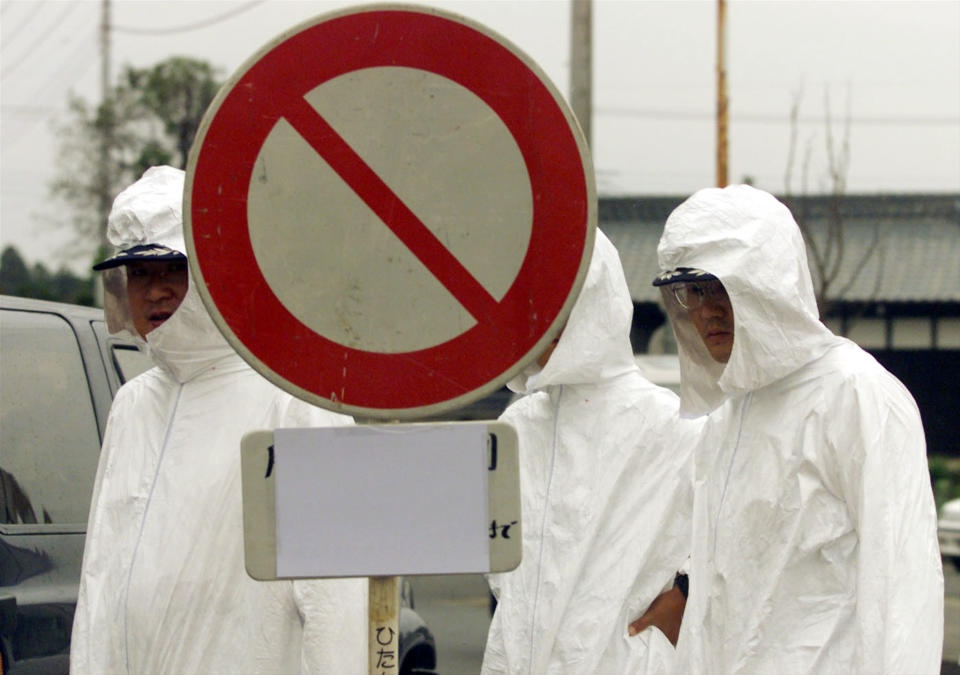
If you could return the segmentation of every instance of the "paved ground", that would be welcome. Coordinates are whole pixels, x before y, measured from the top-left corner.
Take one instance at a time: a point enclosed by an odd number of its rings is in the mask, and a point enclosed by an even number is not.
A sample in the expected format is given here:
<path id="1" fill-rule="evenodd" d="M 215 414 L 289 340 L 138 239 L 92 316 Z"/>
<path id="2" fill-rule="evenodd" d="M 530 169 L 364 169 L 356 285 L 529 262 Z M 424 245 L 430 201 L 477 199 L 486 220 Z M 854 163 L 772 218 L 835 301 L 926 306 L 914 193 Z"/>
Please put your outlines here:
<path id="1" fill-rule="evenodd" d="M 944 566 L 945 588 L 945 619 L 944 642 L 944 664 L 941 675 L 960 675 L 960 574 L 954 566 L 945 562 Z"/>
<path id="2" fill-rule="evenodd" d="M 450 576 L 434 576 L 408 577 L 414 590 L 415 608 L 433 632 L 437 643 L 438 653 L 438 672 L 442 675 L 477 675 L 480 671 L 490 615 L 487 585 L 482 575 L 454 575 Z"/>

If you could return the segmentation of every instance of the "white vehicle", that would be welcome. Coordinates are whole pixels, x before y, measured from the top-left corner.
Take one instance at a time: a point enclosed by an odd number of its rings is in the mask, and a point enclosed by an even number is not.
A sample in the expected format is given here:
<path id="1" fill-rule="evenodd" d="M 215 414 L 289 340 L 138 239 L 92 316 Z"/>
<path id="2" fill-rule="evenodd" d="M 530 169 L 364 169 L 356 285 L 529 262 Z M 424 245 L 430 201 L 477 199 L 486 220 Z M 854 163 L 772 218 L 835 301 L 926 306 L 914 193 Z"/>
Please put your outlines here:
<path id="1" fill-rule="evenodd" d="M 956 569 L 960 572 L 960 499 L 953 499 L 943 504 L 939 510 L 938 535 L 941 553 L 944 559 L 952 562 Z"/>

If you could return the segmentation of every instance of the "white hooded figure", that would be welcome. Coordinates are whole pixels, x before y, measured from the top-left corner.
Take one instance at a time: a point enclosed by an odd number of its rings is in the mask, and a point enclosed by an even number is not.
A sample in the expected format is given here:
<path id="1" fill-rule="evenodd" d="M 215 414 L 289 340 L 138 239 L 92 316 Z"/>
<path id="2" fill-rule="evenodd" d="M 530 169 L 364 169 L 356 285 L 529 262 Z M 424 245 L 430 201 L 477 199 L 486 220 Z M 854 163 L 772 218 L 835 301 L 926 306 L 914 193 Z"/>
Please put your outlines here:
<path id="1" fill-rule="evenodd" d="M 679 672 L 757 675 L 766 673 L 911 674 L 939 673 L 943 632 L 943 580 L 923 429 L 915 402 L 903 385 L 853 342 L 834 335 L 820 322 L 802 236 L 788 209 L 771 195 L 747 186 L 700 190 L 669 215 L 659 246 L 660 285 L 678 341 L 681 367 L 681 413 L 709 416 L 696 453 L 692 554 L 687 602 L 677 649 Z"/>
<path id="2" fill-rule="evenodd" d="M 692 454 L 696 425 L 678 420 L 678 396 L 645 380 L 636 366 L 629 338 L 633 307 L 617 252 L 607 238 L 598 231 L 586 280 L 556 347 L 508 385 L 523 396 L 500 417 L 515 427 L 519 436 L 523 553 L 521 565 L 512 572 L 488 576 L 498 603 L 487 640 L 482 673 L 556 674 L 670 673 L 675 648 L 656 627 L 630 638 L 627 628 L 661 592 L 672 587 L 677 572 L 689 554 Z"/>
<path id="3" fill-rule="evenodd" d="M 362 579 L 258 582 L 247 576 L 244 565 L 239 446 L 247 430 L 351 424 L 350 418 L 316 408 L 286 394 L 251 369 L 222 338 L 186 275 L 181 212 L 184 172 L 168 167 L 155 167 L 116 198 L 108 225 L 108 239 L 122 251 L 95 268 L 106 269 L 107 317 L 112 332 L 127 330 L 146 347 L 158 366 L 129 381 L 118 392 L 110 412 L 92 498 L 70 656 L 72 673 L 367 673 L 366 584 Z"/>

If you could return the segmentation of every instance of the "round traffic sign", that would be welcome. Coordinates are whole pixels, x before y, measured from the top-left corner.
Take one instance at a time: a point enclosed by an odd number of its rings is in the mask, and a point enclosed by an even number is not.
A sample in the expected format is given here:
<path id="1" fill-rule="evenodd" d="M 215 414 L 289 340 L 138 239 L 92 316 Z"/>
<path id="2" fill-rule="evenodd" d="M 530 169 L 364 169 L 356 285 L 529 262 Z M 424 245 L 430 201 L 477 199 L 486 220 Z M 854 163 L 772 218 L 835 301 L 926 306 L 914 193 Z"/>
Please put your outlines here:
<path id="1" fill-rule="evenodd" d="M 232 345 L 261 374 L 299 397 L 337 411 L 383 418 L 417 418 L 459 406 L 498 388 L 543 349 L 561 328 L 587 269 L 596 221 L 596 196 L 588 150 L 572 114 L 539 68 L 509 42 L 471 21 L 438 10 L 395 6 L 368 6 L 323 16 L 289 30 L 259 51 L 225 84 L 204 118 L 188 163 L 184 208 L 185 230 L 193 277 L 215 321 Z"/>

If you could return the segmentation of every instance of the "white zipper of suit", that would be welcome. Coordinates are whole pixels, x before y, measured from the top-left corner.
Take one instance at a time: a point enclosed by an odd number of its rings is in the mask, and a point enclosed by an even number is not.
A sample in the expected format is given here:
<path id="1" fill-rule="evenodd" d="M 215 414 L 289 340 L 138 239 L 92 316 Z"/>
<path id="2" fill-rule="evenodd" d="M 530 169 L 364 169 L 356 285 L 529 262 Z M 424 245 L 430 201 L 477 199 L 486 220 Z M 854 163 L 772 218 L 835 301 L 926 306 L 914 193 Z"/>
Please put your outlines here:
<path id="1" fill-rule="evenodd" d="M 539 603 L 544 545 L 544 535 L 549 514 L 549 507 L 552 484 L 554 473 L 558 442 L 558 432 L 560 424 L 559 413 L 565 386 L 559 385 L 553 416 L 554 424 L 551 448 L 550 461 L 542 520 L 540 525 L 539 542 L 534 590 L 534 602 L 530 630 L 530 656 L 528 662 L 528 674 L 532 675 L 535 655 L 537 615 Z"/>
<path id="2" fill-rule="evenodd" d="M 712 559 L 716 559 L 718 536 L 718 530 L 721 514 L 731 477 L 734 464 L 739 450 L 744 420 L 747 414 L 752 396 L 752 391 L 745 396 L 740 409 L 739 423 L 735 442 L 729 463 L 727 469 L 719 504 L 718 504 L 714 523 L 713 542 L 713 548 Z"/>
<path id="3" fill-rule="evenodd" d="M 129 600 L 130 589 L 137 558 L 138 551 L 157 480 L 160 472 L 177 412 L 182 391 L 184 386 L 179 382 L 171 413 L 168 420 L 159 456 L 155 467 L 154 474 L 141 519 L 136 541 L 132 553 L 125 590 L 123 618 L 124 622 L 124 657 L 127 675 L 130 675 L 129 636 L 128 622 Z"/>

